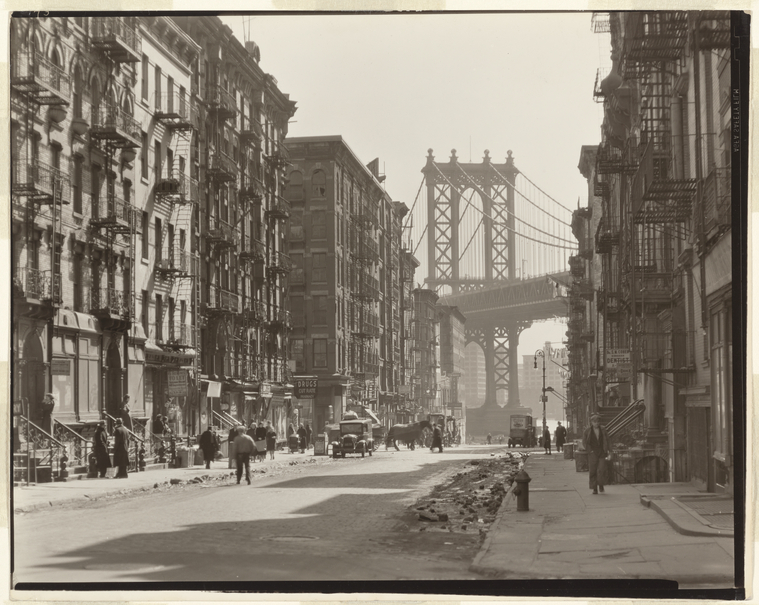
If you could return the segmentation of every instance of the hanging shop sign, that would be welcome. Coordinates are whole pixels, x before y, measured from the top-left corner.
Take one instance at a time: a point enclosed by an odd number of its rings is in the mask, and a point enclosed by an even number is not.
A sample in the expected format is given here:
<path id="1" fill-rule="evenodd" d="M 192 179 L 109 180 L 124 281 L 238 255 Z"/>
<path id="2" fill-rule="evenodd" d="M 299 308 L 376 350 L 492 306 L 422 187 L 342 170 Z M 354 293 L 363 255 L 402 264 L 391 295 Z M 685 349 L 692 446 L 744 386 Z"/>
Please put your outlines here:
<path id="1" fill-rule="evenodd" d="M 271 384 L 266 383 L 262 383 L 260 389 L 260 393 L 261 397 L 267 398 L 271 398 L 273 394 L 272 392 L 272 388 Z"/>
<path id="2" fill-rule="evenodd" d="M 294 376 L 294 396 L 299 399 L 306 398 L 315 398 L 318 385 L 318 378 L 315 376 Z"/>
<path id="3" fill-rule="evenodd" d="M 168 383 L 168 394 L 170 397 L 181 396 L 187 396 L 188 392 L 188 372 L 184 370 L 167 371 Z"/>
<path id="4" fill-rule="evenodd" d="M 207 388 L 206 397 L 211 398 L 217 398 L 221 397 L 221 383 L 216 381 L 207 381 Z"/>

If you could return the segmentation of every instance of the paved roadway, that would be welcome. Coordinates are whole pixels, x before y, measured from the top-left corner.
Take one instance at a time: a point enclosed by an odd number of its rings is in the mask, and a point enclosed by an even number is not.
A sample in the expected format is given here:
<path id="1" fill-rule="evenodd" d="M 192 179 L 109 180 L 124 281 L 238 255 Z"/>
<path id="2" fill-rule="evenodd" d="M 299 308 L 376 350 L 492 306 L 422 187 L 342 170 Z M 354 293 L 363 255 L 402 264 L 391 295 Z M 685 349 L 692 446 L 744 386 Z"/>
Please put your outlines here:
<path id="1" fill-rule="evenodd" d="M 341 459 L 279 477 L 255 477 L 251 487 L 244 484 L 194 486 L 78 508 L 65 507 L 15 516 L 15 582 L 136 582 L 334 580 L 475 579 L 481 577 L 467 570 L 481 544 L 477 536 L 439 532 L 417 532 L 415 515 L 407 508 L 447 476 L 458 471 L 466 459 L 489 456 L 490 448 L 463 446 L 436 455 L 425 449 L 378 452 L 372 457 Z"/>

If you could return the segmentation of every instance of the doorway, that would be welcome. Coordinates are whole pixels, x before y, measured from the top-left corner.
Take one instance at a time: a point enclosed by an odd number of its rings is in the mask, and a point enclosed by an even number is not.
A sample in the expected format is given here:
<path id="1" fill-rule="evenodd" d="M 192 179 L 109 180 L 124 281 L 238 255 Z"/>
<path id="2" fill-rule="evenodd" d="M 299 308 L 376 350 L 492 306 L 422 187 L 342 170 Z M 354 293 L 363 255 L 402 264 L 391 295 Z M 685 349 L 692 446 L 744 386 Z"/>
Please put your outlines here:
<path id="1" fill-rule="evenodd" d="M 38 426 L 42 426 L 42 404 L 46 389 L 46 376 L 44 364 L 44 355 L 41 341 L 36 332 L 32 331 L 25 340 L 23 348 L 23 353 L 20 365 L 20 395 L 28 402 L 28 409 L 24 412 L 29 414 L 28 419 Z"/>
<path id="2" fill-rule="evenodd" d="M 121 417 L 122 383 L 122 376 L 121 357 L 118 345 L 116 341 L 112 340 L 108 348 L 106 356 L 106 364 L 107 368 L 106 373 L 105 397 L 106 399 L 104 408 L 107 413 L 115 418 Z"/>

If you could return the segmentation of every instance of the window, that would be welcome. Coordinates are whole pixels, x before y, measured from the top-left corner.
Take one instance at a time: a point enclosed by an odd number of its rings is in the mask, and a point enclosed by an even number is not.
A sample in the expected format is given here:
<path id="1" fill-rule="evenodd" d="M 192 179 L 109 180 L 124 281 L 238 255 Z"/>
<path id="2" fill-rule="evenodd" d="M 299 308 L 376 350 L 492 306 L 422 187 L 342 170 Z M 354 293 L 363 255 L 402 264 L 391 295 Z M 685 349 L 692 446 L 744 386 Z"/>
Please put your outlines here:
<path id="1" fill-rule="evenodd" d="M 141 224 L 142 234 L 142 258 L 147 260 L 149 257 L 149 216 L 148 212 L 144 211 L 142 213 L 142 220 Z"/>
<path id="2" fill-rule="evenodd" d="M 312 220 L 312 227 L 311 240 L 322 240 L 326 239 L 326 212 L 323 211 L 313 212 L 311 216 Z"/>
<path id="3" fill-rule="evenodd" d="M 314 253 L 312 257 L 313 262 L 311 275 L 312 277 L 311 282 L 327 282 L 326 259 L 326 253 Z"/>
<path id="4" fill-rule="evenodd" d="M 162 222 L 160 218 L 156 217 L 155 220 L 155 264 L 158 265 L 160 264 L 162 257 Z"/>
<path id="5" fill-rule="evenodd" d="M 155 89 L 154 94 L 155 106 L 156 110 L 161 110 L 161 95 L 162 97 L 161 86 L 162 73 L 160 67 L 156 65 L 155 70 Z"/>
<path id="6" fill-rule="evenodd" d="M 313 368 L 327 368 L 327 339 L 314 339 L 313 344 Z"/>
<path id="7" fill-rule="evenodd" d="M 167 108 L 168 113 L 172 113 L 176 109 L 174 106 L 174 81 L 172 77 L 167 77 L 167 91 L 166 95 L 167 99 L 166 110 Z"/>
<path id="8" fill-rule="evenodd" d="M 314 320 L 314 324 L 319 325 L 327 325 L 327 296 L 313 296 Z"/>
<path id="9" fill-rule="evenodd" d="M 100 198 L 101 176 L 101 166 L 92 163 L 91 170 L 91 201 L 92 207 L 91 216 L 98 219 L 100 216 L 100 203 L 99 205 Z"/>
<path id="10" fill-rule="evenodd" d="M 161 164 L 162 160 L 161 145 L 161 141 L 156 139 L 154 142 L 154 171 L 157 180 L 161 175 Z"/>
<path id="11" fill-rule="evenodd" d="M 83 209 L 82 207 L 83 161 L 82 156 L 76 155 L 74 158 L 74 170 L 72 187 L 73 189 L 73 211 L 77 213 L 81 214 Z"/>
<path id="12" fill-rule="evenodd" d="M 123 180 L 123 193 L 124 201 L 131 205 L 131 190 L 132 184 L 130 180 Z"/>
<path id="13" fill-rule="evenodd" d="M 141 148 L 141 178 L 148 181 L 149 173 L 148 156 L 149 152 L 148 141 L 148 136 L 146 132 L 142 131 L 141 136 L 142 143 Z"/>
<path id="14" fill-rule="evenodd" d="M 315 197 L 324 197 L 326 194 L 326 173 L 322 170 L 315 170 L 312 176 L 312 195 Z"/>
<path id="15" fill-rule="evenodd" d="M 73 307 L 75 312 L 83 312 L 83 282 L 82 271 L 83 255 L 75 253 L 73 256 Z"/>
<path id="16" fill-rule="evenodd" d="M 163 340 L 163 300 L 162 295 L 156 293 L 155 300 L 155 339 L 158 343 Z"/>
<path id="17" fill-rule="evenodd" d="M 143 54 L 142 56 L 141 71 L 141 86 L 142 100 L 147 102 L 149 97 L 149 63 L 147 55 Z"/>
<path id="18" fill-rule="evenodd" d="M 287 187 L 287 194 L 286 196 L 289 200 L 294 201 L 303 200 L 304 195 L 303 186 L 303 174 L 299 171 L 293 171 L 289 176 L 289 181 Z"/>
<path id="19" fill-rule="evenodd" d="M 304 351 L 304 339 L 291 339 L 291 354 L 290 358 L 295 361 L 295 371 L 298 372 L 306 371 Z"/>
<path id="20" fill-rule="evenodd" d="M 73 117 L 78 119 L 83 117 L 82 96 L 82 73 L 80 67 L 77 66 L 74 73 L 73 107 Z"/>
<path id="21" fill-rule="evenodd" d="M 146 290 L 141 290 L 141 324 L 146 336 L 149 334 L 149 303 L 150 305 L 149 292 Z"/>
<path id="22" fill-rule="evenodd" d="M 292 318 L 293 326 L 300 327 L 305 327 L 304 297 L 300 296 L 289 296 L 289 306 Z"/>

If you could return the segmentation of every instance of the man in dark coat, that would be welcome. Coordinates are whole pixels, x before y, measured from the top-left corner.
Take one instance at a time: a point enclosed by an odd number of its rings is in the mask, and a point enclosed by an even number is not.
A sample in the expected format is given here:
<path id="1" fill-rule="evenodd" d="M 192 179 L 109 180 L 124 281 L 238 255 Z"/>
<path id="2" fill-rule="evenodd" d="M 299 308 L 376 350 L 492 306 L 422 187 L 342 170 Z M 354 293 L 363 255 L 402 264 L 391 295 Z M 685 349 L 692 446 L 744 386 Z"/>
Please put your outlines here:
<path id="1" fill-rule="evenodd" d="M 128 451 L 129 439 L 129 434 L 127 430 L 123 425 L 123 421 L 118 417 L 115 421 L 114 440 L 114 465 L 118 470 L 116 478 L 128 478 L 129 455 Z"/>
<path id="2" fill-rule="evenodd" d="M 305 423 L 306 435 L 306 448 L 308 449 L 310 446 L 312 442 L 312 430 L 309 423 Z"/>
<path id="3" fill-rule="evenodd" d="M 561 452 L 566 439 L 566 429 L 561 425 L 560 421 L 554 433 L 557 452 Z"/>
<path id="4" fill-rule="evenodd" d="M 301 453 L 305 453 L 307 433 L 302 422 L 297 430 L 299 441 L 299 445 Z"/>
<path id="5" fill-rule="evenodd" d="M 121 406 L 121 419 L 123 422 L 123 426 L 130 431 L 134 430 L 133 429 L 133 425 L 130 413 L 130 409 L 129 404 L 130 400 L 130 395 L 124 395 Z"/>
<path id="6" fill-rule="evenodd" d="M 431 451 L 433 451 L 436 446 L 440 452 L 444 452 L 443 451 L 442 429 L 439 425 L 435 424 L 433 428 L 433 434 L 432 438 Z"/>
<path id="7" fill-rule="evenodd" d="M 591 415 L 591 426 L 585 430 L 583 438 L 583 447 L 588 453 L 589 486 L 593 494 L 604 493 L 606 458 L 608 455 L 610 445 L 608 436 L 605 430 L 600 424 L 601 417 L 597 414 Z"/>
<path id="8" fill-rule="evenodd" d="M 254 440 L 259 441 L 266 440 L 267 430 L 263 422 L 259 422 L 258 427 L 255 429 Z"/>
<path id="9" fill-rule="evenodd" d="M 209 426 L 201 436 L 198 443 L 202 451 L 207 470 L 210 469 L 210 464 L 219 448 L 218 438 Z"/>
<path id="10" fill-rule="evenodd" d="M 106 475 L 107 469 L 112 466 L 108 450 L 108 435 L 106 430 L 104 421 L 100 421 L 97 427 L 93 440 L 93 452 L 96 458 L 96 463 L 100 478 L 104 478 Z"/>
<path id="11" fill-rule="evenodd" d="M 544 449 L 546 454 L 551 454 L 551 437 L 550 430 L 545 426 L 542 436 L 542 446 Z"/>
<path id="12" fill-rule="evenodd" d="M 266 450 L 269 454 L 269 459 L 274 459 L 274 454 L 276 447 L 277 433 L 269 422 L 266 429 Z"/>
<path id="13" fill-rule="evenodd" d="M 165 425 L 161 414 L 157 414 L 153 422 L 152 429 L 152 433 L 159 437 L 163 436 Z"/>

